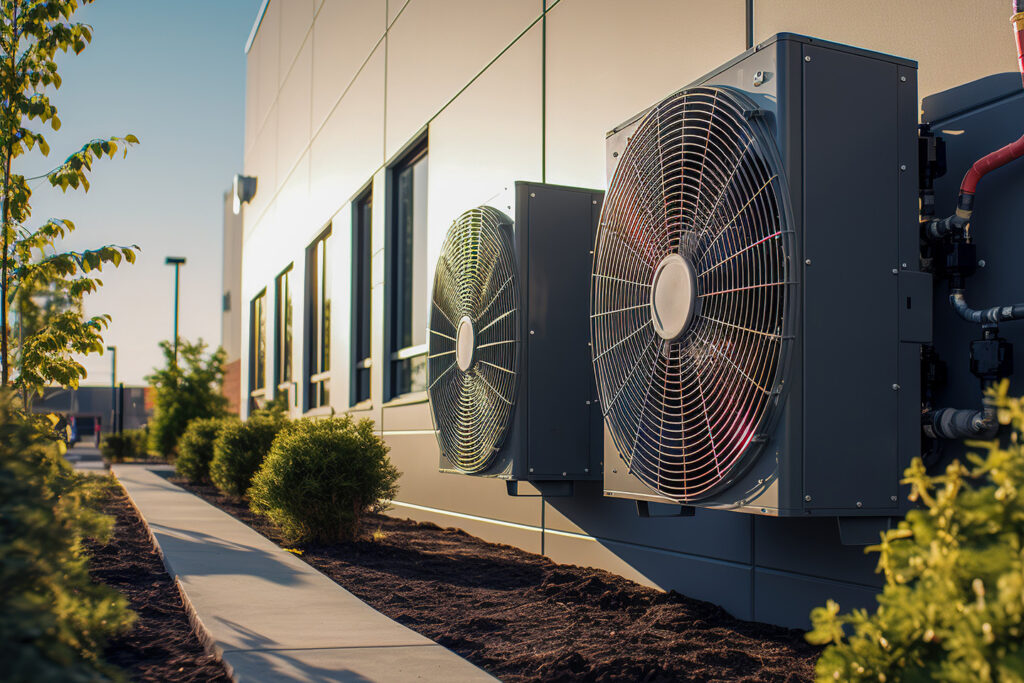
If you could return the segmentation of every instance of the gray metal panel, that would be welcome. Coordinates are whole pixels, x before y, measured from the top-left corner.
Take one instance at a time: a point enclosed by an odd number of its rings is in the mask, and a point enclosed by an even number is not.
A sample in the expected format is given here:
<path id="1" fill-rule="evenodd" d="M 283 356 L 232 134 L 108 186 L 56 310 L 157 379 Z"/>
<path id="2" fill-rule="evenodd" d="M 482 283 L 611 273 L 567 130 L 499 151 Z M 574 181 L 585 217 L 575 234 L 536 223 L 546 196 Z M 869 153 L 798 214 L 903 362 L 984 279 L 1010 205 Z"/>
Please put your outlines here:
<path id="1" fill-rule="evenodd" d="M 650 518 L 640 518 L 633 500 L 601 499 L 602 490 L 600 482 L 577 482 L 575 496 L 565 498 L 549 498 L 545 500 L 544 522 L 547 529 L 587 534 L 593 536 L 726 560 L 748 563 L 752 561 L 750 543 L 751 517 L 717 510 L 697 509 L 694 516 L 679 517 L 679 505 L 652 504 Z"/>
<path id="2" fill-rule="evenodd" d="M 897 381 L 897 279 L 891 270 L 898 265 L 898 161 L 897 68 L 896 64 L 805 44 L 804 81 L 804 255 L 812 264 L 805 267 L 804 310 L 804 485 L 810 508 L 862 511 L 894 508 L 895 481 L 891 473 L 897 456 L 897 394 L 892 387 Z"/>
<path id="3" fill-rule="evenodd" d="M 856 586 L 848 583 L 820 579 L 759 569 L 754 570 L 754 593 L 753 620 L 794 628 L 806 629 L 810 627 L 809 614 L 814 607 L 823 606 L 831 598 L 839 603 L 844 613 L 856 608 L 873 609 L 877 606 L 875 589 Z"/>
<path id="4" fill-rule="evenodd" d="M 905 342 L 932 343 L 932 308 L 933 276 L 929 273 L 902 271 L 898 277 L 899 299 L 899 340 Z"/>
<path id="5" fill-rule="evenodd" d="M 589 357 L 589 294 L 594 207 L 600 204 L 601 193 L 539 184 L 517 183 L 517 231 L 525 308 L 525 381 L 519 399 L 527 414 L 527 435 L 526 442 L 529 476 L 536 479 L 593 478 L 598 475 L 591 466 L 593 395 L 593 373 Z"/>
<path id="6" fill-rule="evenodd" d="M 762 567 L 866 585 L 882 585 L 881 577 L 873 573 L 877 562 L 877 555 L 866 555 L 862 546 L 841 546 L 838 525 L 833 517 L 797 518 L 772 518 L 760 516 L 753 519 L 754 547 L 754 562 L 758 567 Z"/>

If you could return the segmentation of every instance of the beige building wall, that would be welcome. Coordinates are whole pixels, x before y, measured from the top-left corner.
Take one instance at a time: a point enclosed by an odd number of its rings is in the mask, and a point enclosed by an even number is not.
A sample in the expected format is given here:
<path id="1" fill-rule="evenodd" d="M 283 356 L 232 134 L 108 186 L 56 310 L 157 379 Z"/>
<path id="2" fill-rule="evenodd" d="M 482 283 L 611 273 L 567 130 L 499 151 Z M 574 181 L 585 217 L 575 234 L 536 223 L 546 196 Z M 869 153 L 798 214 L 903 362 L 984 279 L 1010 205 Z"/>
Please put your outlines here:
<path id="1" fill-rule="evenodd" d="M 699 511 L 695 521 L 638 520 L 629 502 L 602 499 L 599 488 L 586 488 L 569 502 L 507 496 L 502 481 L 437 474 L 438 451 L 425 396 L 383 404 L 385 193 L 386 169 L 424 132 L 429 137 L 428 250 L 430 273 L 449 224 L 463 210 L 485 202 L 513 212 L 512 187 L 517 179 L 605 189 L 604 135 L 610 128 L 745 50 L 745 0 L 546 0 L 268 0 L 248 46 L 244 173 L 258 178 L 259 190 L 245 211 L 240 330 L 248 330 L 248 301 L 291 263 L 295 290 L 294 374 L 302 391 L 304 332 L 301 298 L 306 246 L 328 225 L 332 225 L 333 282 L 331 407 L 315 414 L 349 411 L 352 200 L 369 186 L 373 191 L 373 360 L 371 405 L 355 412 L 373 418 L 391 446 L 391 457 L 403 473 L 394 513 L 463 528 L 484 538 L 545 552 L 558 561 L 601 566 L 645 582 L 718 602 L 739 616 L 781 622 L 786 618 L 758 606 L 758 591 L 802 590 L 812 598 L 846 595 L 853 602 L 869 600 L 876 580 L 859 548 L 838 549 L 834 528 L 819 520 L 797 529 L 791 520 L 764 520 L 734 513 Z M 994 73 L 1016 69 L 1006 0 L 912 2 L 906 1 L 754 0 L 753 31 L 756 42 L 782 31 L 807 34 L 919 60 L 921 96 Z M 835 547 L 831 570 L 803 579 L 801 561 L 823 543 Z M 787 529 L 805 541 L 812 548 L 786 548 Z M 269 329 L 268 368 L 273 368 L 273 332 Z M 768 545 L 754 548 L 755 529 Z M 249 377 L 245 353 L 240 375 Z"/>

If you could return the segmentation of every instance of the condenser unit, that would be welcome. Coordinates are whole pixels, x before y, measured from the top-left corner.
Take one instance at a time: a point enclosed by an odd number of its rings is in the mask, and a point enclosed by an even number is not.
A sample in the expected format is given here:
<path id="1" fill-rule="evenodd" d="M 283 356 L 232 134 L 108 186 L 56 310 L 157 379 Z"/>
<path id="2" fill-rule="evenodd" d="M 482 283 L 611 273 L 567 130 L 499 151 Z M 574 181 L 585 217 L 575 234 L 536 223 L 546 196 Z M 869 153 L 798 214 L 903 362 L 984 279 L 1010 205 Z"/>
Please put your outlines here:
<path id="1" fill-rule="evenodd" d="M 931 276 L 918 271 L 916 62 L 792 34 L 780 34 L 668 97 L 609 133 L 607 144 L 609 187 L 601 214 L 592 267 L 591 318 L 592 357 L 607 434 L 604 473 L 605 495 L 780 515 L 886 516 L 899 514 L 904 504 L 899 482 L 903 470 L 920 448 L 920 347 L 931 335 Z"/>
<path id="2" fill-rule="evenodd" d="M 600 479 L 602 433 L 593 375 L 588 356 L 588 309 L 591 254 L 602 192 L 521 182 L 516 183 L 516 222 L 489 205 L 470 209 L 457 218 L 449 229 L 435 270 L 429 331 L 428 390 L 431 411 L 440 448 L 440 471 L 508 479 L 510 494 L 517 491 L 517 481 L 534 481 L 543 492 L 569 492 L 573 480 Z"/>

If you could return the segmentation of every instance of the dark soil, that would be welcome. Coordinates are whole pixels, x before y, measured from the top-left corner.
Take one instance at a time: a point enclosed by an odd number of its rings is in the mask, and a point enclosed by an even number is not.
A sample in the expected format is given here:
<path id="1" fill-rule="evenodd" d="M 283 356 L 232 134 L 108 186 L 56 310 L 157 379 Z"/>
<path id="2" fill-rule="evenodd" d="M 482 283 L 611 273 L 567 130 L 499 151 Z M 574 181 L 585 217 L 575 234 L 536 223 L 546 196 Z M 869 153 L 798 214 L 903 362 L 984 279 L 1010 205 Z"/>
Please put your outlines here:
<path id="1" fill-rule="evenodd" d="M 125 594 L 138 618 L 131 631 L 112 640 L 105 653 L 106 660 L 125 671 L 131 680 L 179 682 L 204 681 L 227 682 L 231 680 L 222 665 L 214 656 L 207 654 L 192 628 L 176 585 L 167 572 L 148 535 L 146 528 L 121 488 L 117 486 L 103 507 L 104 513 L 115 517 L 116 522 L 111 540 L 106 545 L 88 541 L 86 548 L 91 557 L 90 573 L 94 581 L 103 583 Z"/>
<path id="2" fill-rule="evenodd" d="M 713 604 L 648 588 L 605 571 L 553 563 L 549 559 L 508 546 L 487 543 L 460 530 L 376 515 L 365 523 L 366 538 L 358 542 L 304 547 L 303 559 L 379 611 L 461 655 L 504 681 L 810 681 L 819 650 L 803 641 L 803 632 L 735 619 Z M 235 516 L 280 545 L 289 547 L 273 526 L 249 511 L 245 504 L 228 499 L 209 486 L 198 486 L 174 479 L 176 483 Z"/>

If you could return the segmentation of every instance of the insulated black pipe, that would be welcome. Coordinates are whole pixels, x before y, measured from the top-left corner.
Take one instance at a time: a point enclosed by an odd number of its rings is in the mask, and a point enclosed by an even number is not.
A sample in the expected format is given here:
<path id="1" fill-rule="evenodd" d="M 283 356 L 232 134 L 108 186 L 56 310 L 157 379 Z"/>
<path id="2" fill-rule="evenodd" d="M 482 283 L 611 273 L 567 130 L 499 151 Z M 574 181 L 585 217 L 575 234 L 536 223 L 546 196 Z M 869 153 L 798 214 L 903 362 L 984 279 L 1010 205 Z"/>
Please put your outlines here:
<path id="1" fill-rule="evenodd" d="M 930 437 L 950 440 L 970 438 L 990 438 L 996 435 L 998 427 L 994 411 L 987 408 L 979 410 L 943 408 L 927 414 L 925 429 Z"/>
<path id="2" fill-rule="evenodd" d="M 1024 319 L 1024 302 L 1005 306 L 997 306 L 979 310 L 970 308 L 965 300 L 964 289 L 953 289 L 950 295 L 950 302 L 955 311 L 964 319 L 971 323 L 988 324 Z"/>

